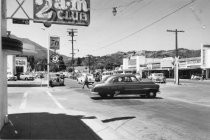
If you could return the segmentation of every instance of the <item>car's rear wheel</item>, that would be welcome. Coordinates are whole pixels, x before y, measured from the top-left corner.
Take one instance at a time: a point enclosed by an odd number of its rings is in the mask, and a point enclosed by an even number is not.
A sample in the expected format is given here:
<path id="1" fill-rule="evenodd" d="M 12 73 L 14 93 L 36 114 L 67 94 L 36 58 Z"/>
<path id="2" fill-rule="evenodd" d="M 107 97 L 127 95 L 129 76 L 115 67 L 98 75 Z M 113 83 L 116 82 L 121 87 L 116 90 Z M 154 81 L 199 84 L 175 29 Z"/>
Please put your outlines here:
<path id="1" fill-rule="evenodd" d="M 147 93 L 147 97 L 151 98 L 155 98 L 156 96 L 156 92 L 154 91 L 150 91 Z"/>

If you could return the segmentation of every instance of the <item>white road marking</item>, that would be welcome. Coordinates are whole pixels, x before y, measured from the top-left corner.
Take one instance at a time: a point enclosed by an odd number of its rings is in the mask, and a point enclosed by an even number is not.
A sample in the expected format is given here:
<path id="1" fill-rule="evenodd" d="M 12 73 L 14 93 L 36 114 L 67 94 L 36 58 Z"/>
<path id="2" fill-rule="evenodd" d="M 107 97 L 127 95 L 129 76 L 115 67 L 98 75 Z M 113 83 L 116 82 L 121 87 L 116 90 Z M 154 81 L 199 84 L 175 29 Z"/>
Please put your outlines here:
<path id="1" fill-rule="evenodd" d="M 59 108 L 65 111 L 66 111 L 64 107 L 57 101 L 49 91 L 46 91 L 46 92 L 54 102 Z"/>
<path id="2" fill-rule="evenodd" d="M 203 106 L 208 107 L 210 107 L 210 105 L 206 104 L 199 103 L 195 101 L 190 101 L 186 99 L 181 99 L 173 97 L 165 97 L 168 99 L 178 101 L 187 103 L 195 105 Z"/>
<path id="3" fill-rule="evenodd" d="M 19 109 L 25 109 L 27 101 L 28 92 L 25 92 L 23 96 L 23 97 L 20 107 L 19 105 Z"/>

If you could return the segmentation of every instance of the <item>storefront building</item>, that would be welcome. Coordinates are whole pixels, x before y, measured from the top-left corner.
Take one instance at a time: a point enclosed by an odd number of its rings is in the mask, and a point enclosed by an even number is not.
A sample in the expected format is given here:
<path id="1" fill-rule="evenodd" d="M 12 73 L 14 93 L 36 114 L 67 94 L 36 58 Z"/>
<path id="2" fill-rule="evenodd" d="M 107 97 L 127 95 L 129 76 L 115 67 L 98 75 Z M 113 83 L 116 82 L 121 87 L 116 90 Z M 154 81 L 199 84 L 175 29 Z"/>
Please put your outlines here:
<path id="1" fill-rule="evenodd" d="M 144 56 L 131 56 L 123 59 L 123 70 L 128 70 L 137 71 L 135 72 L 141 74 L 143 78 L 145 78 L 152 73 L 164 73 L 167 79 L 168 78 L 174 78 L 174 58 L 170 57 L 164 58 L 147 58 Z M 184 79 L 190 79 L 192 74 L 193 75 L 197 75 L 201 76 L 204 75 L 208 80 L 210 77 L 210 45 L 203 45 L 201 49 L 201 57 L 185 58 L 183 58 L 179 59 L 179 78 Z"/>
<path id="2" fill-rule="evenodd" d="M 207 77 L 205 78 L 210 79 L 210 45 L 203 45 L 202 43 L 201 48 L 201 63 L 202 73 Z"/>

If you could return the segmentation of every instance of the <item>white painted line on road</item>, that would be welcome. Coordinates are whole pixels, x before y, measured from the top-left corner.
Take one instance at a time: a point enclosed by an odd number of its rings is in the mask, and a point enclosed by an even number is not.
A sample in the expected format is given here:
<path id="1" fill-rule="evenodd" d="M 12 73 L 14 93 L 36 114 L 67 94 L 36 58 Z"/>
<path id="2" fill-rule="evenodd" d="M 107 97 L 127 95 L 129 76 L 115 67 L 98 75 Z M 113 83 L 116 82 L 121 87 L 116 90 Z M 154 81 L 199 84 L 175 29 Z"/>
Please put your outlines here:
<path id="1" fill-rule="evenodd" d="M 19 109 L 25 109 L 27 101 L 28 92 L 25 92 L 23 96 L 23 97 L 20 107 L 19 105 Z"/>
<path id="2" fill-rule="evenodd" d="M 98 120 L 91 120 L 81 119 L 82 121 L 96 132 L 102 139 L 113 140 L 121 139 L 123 140 L 122 136 L 115 131 L 111 128 L 106 126 L 105 124 L 105 126 Z M 79 111 L 74 111 L 76 110 L 72 111 L 68 110 L 68 111 L 60 104 L 52 94 L 51 92 L 47 91 L 46 92 L 58 107 L 63 110 L 66 114 L 73 115 L 83 115 L 83 116 L 87 115 L 86 113 Z M 107 135 L 108 134 L 110 135 Z"/>
<path id="3" fill-rule="evenodd" d="M 54 102 L 58 107 L 66 112 L 65 108 L 57 101 L 49 91 L 46 91 L 46 92 Z"/>
<path id="4" fill-rule="evenodd" d="M 208 107 L 210 107 L 210 105 L 199 103 L 191 101 L 185 99 L 181 99 L 173 97 L 167 97 L 167 99 L 178 101 L 187 103 L 195 105 L 203 106 Z"/>

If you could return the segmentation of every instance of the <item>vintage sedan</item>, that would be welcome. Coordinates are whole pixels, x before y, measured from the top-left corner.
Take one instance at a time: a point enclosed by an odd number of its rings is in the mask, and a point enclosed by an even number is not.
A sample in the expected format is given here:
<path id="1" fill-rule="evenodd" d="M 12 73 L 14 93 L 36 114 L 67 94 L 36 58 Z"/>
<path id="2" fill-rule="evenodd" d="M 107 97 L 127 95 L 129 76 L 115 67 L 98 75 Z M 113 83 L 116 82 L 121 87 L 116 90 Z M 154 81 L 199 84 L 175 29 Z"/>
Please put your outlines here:
<path id="1" fill-rule="evenodd" d="M 10 81 L 11 80 L 12 81 L 16 81 L 17 80 L 17 76 L 14 76 L 11 72 L 7 72 L 7 80 Z"/>
<path id="2" fill-rule="evenodd" d="M 107 97 L 111 98 L 119 94 L 124 95 L 129 94 L 133 94 L 144 95 L 147 97 L 151 98 L 155 98 L 156 97 L 156 93 L 159 92 L 159 85 L 151 81 L 141 81 L 137 79 L 135 75 L 131 74 L 123 74 L 119 75 L 114 75 L 110 76 L 104 81 L 100 83 L 93 85 L 93 87 L 91 90 L 92 94 L 93 93 L 99 94 L 102 98 L 107 98 Z"/>
<path id="3" fill-rule="evenodd" d="M 153 73 L 149 76 L 149 80 L 150 78 L 153 82 L 158 83 L 166 83 L 166 78 L 163 73 Z"/>
<path id="4" fill-rule="evenodd" d="M 21 81 L 22 80 L 34 80 L 35 79 L 33 75 L 31 74 L 21 73 L 19 77 Z"/>
<path id="5" fill-rule="evenodd" d="M 58 73 L 50 73 L 49 78 L 49 86 L 53 87 L 56 86 L 64 86 L 64 77 Z"/>

